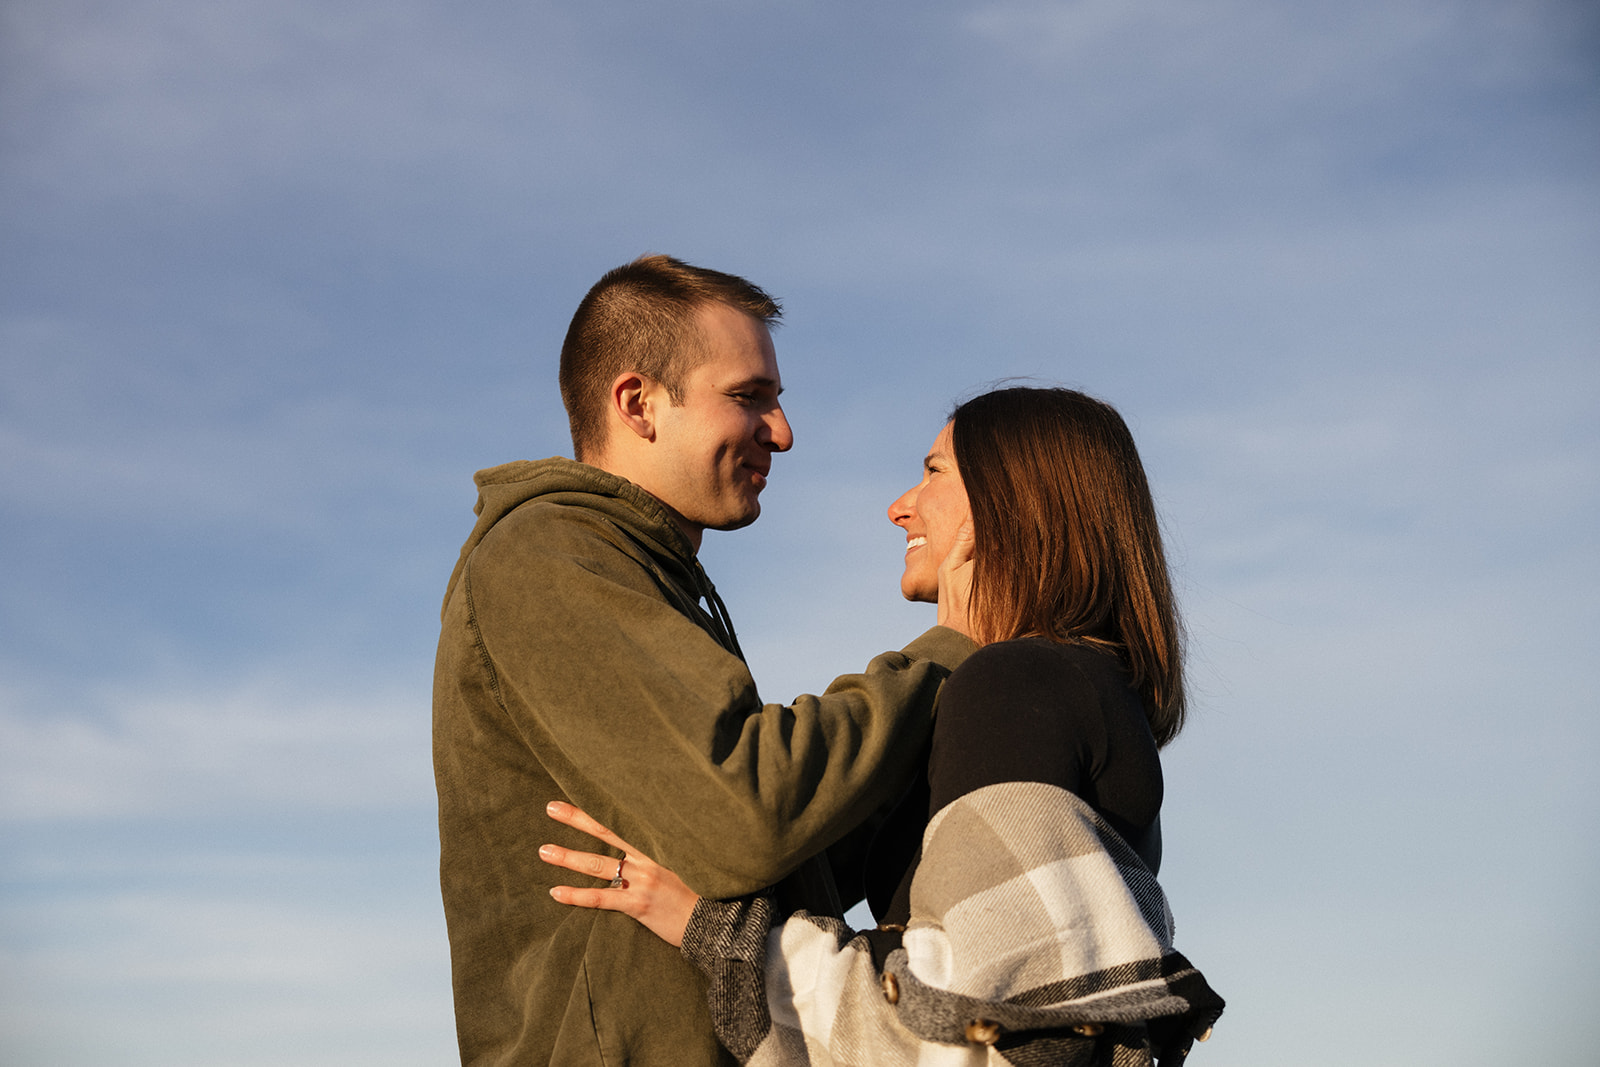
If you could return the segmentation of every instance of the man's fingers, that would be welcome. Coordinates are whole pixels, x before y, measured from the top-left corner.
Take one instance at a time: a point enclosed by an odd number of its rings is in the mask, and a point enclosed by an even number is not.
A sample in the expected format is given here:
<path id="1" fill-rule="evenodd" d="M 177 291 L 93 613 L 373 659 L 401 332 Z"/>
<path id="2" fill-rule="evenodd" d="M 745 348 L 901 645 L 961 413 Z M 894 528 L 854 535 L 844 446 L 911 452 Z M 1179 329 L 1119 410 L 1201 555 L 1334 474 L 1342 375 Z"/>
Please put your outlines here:
<path id="1" fill-rule="evenodd" d="M 972 523 L 970 517 L 958 527 L 945 556 L 941 561 L 939 570 L 941 581 L 947 581 L 952 573 L 971 563 L 974 556 L 974 536 Z"/>
<path id="2" fill-rule="evenodd" d="M 953 539 L 950 555 L 959 561 L 964 562 L 972 558 L 974 538 L 973 522 L 969 518 L 959 526 Z"/>

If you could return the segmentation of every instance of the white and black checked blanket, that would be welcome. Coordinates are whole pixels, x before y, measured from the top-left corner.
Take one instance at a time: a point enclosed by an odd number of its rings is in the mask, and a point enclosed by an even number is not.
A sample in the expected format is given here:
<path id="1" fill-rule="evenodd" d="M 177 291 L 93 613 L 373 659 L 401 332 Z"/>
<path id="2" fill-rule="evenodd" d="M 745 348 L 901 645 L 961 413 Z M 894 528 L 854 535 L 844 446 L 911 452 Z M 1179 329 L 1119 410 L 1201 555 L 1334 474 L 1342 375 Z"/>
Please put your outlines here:
<path id="1" fill-rule="evenodd" d="M 1054 785 L 1007 782 L 977 790 L 948 805 L 929 823 L 911 893 L 911 919 L 897 947 L 877 931 L 856 935 L 838 920 L 799 913 L 770 930 L 772 903 L 765 895 L 733 901 L 701 901 L 684 937 L 683 952 L 709 974 L 712 1017 L 724 1045 L 751 1067 L 806 1065 L 850 1067 L 982 1067 L 1089 1064 L 1128 1067 L 1181 1061 L 1193 1040 L 1206 1034 L 1224 1006 L 1197 970 L 1172 948 L 1173 922 L 1160 886 L 1130 847 L 1078 797 Z"/>

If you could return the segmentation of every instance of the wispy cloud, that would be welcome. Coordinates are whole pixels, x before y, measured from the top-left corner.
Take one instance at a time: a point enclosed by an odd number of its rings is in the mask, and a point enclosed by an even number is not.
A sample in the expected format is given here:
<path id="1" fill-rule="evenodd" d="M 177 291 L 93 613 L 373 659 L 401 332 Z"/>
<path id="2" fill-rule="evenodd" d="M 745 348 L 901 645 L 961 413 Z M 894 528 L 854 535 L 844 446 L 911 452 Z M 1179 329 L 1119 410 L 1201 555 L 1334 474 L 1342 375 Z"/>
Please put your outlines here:
<path id="1" fill-rule="evenodd" d="M 1338 6 L 1232 0 L 888 5 L 544 0 L 535 3 L 21 0 L 0 10 L 0 535 L 10 564 L 0 596 L 0 843 L 8 855 L 0 921 L 0 1059 L 24 1063 L 436 1063 L 451 1055 L 425 706 L 439 593 L 471 518 L 473 468 L 566 447 L 553 361 L 570 309 L 599 272 L 650 249 L 745 273 L 787 298 L 791 322 L 777 339 L 800 443 L 779 462 L 757 527 L 708 539 L 705 554 L 770 700 L 818 688 L 933 620 L 895 592 L 900 542 L 882 510 L 909 482 L 950 401 L 1008 374 L 1078 385 L 1116 402 L 1133 424 L 1169 524 L 1195 640 L 1196 724 L 1167 754 L 1174 905 L 1202 965 L 1218 959 L 1234 1002 L 1218 1054 L 1232 1064 L 1275 1064 L 1298 1034 L 1327 1032 L 1321 1062 L 1514 1059 L 1480 1040 L 1484 1021 L 1581 1016 L 1600 933 L 1583 910 L 1595 885 L 1592 658 L 1600 439 L 1595 11 L 1567 1 L 1365 0 Z M 1470 997 L 1399 988 L 1424 956 L 1487 977 Z M 1566 992 L 1522 981 L 1546 963 Z M 1327 1031 L 1328 1011 L 1378 1024 Z M 1333 962 L 1296 986 L 1307 956 Z"/>
<path id="2" fill-rule="evenodd" d="M 0 938 L 0 968 L 8 991 L 0 1012 L 0 1046 L 10 1062 L 84 1065 L 112 1062 L 139 1067 L 179 1062 L 236 1065 L 438 1064 L 454 1056 L 448 967 L 442 956 L 442 921 L 410 884 L 373 885 L 370 875 L 333 863 L 289 875 L 281 859 L 265 867 L 253 885 L 192 871 L 184 887 L 140 891 L 81 888 L 24 901 L 11 896 Z M 186 1022 L 176 1029 L 170 1019 L 176 1009 Z"/>
<path id="3" fill-rule="evenodd" d="M 430 722 L 424 686 L 331 697 L 322 686 L 279 677 L 214 688 L 187 687 L 160 693 L 107 687 L 68 696 L 9 688 L 0 699 L 0 821 L 132 819 L 175 816 L 202 810 L 212 814 L 267 810 L 285 813 L 338 810 L 426 809 L 433 803 L 428 741 Z"/>

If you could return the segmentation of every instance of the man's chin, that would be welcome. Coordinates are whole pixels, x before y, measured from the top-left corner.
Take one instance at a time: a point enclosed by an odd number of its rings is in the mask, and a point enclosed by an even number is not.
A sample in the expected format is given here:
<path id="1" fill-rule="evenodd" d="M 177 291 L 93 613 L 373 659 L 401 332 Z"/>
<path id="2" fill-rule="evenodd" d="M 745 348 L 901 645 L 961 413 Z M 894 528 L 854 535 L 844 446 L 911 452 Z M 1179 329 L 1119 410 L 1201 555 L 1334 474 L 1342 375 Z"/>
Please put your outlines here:
<path id="1" fill-rule="evenodd" d="M 706 528 L 721 531 L 729 531 L 741 529 L 754 523 L 760 514 L 760 507 L 758 503 L 749 510 L 726 520 L 707 524 Z"/>

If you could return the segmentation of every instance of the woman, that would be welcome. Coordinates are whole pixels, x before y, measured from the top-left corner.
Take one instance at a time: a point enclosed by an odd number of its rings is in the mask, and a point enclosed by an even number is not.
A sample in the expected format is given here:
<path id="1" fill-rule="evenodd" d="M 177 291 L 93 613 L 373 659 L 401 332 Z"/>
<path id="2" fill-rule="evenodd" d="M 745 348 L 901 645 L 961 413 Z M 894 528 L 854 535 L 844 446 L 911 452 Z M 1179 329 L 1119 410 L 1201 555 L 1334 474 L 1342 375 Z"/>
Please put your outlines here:
<path id="1" fill-rule="evenodd" d="M 1221 1012 L 1222 1002 L 1171 945 L 1171 917 L 1153 875 L 1160 862 L 1161 747 L 1175 738 L 1184 721 L 1181 636 L 1149 487 L 1130 434 L 1114 408 L 1070 389 L 1007 388 L 958 406 L 925 459 L 923 480 L 890 506 L 888 517 L 908 535 L 902 592 L 908 599 L 940 602 L 941 621 L 967 633 L 982 647 L 945 682 L 926 772 L 877 833 L 865 887 L 880 929 L 856 936 L 837 921 L 800 913 L 769 931 L 770 900 L 706 901 L 571 805 L 551 804 L 551 815 L 622 850 L 624 860 L 545 847 L 545 860 L 580 872 L 616 874 L 609 889 L 556 888 L 551 894 L 566 904 L 624 911 L 676 945 L 707 972 L 718 1035 L 741 1060 L 754 1063 L 1146 1064 L 1184 1055 Z"/>

